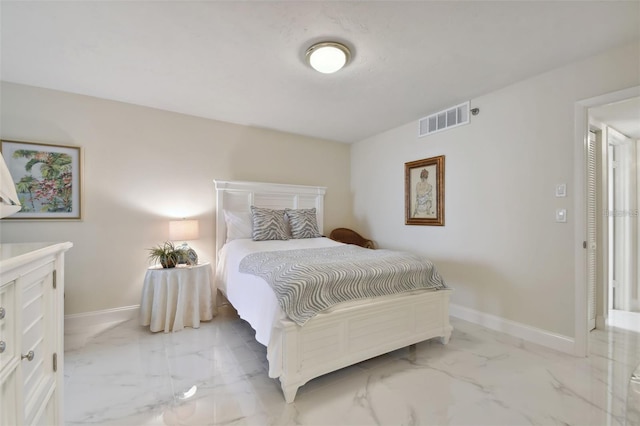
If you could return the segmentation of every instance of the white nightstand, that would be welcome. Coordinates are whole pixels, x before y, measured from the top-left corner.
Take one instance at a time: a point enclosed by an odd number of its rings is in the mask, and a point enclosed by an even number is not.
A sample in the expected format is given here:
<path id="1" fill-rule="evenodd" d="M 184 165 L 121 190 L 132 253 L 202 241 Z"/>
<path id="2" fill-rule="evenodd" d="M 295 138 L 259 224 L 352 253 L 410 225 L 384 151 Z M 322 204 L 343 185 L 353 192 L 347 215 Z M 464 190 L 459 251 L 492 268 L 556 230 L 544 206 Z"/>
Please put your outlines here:
<path id="1" fill-rule="evenodd" d="M 186 327 L 198 328 L 201 321 L 211 320 L 215 314 L 216 304 L 216 293 L 213 281 L 211 263 L 206 263 L 193 266 L 179 266 L 174 268 L 150 267 L 145 276 L 140 308 L 140 323 L 144 326 L 149 326 L 152 332 L 162 331 L 167 332 L 178 331 Z"/>

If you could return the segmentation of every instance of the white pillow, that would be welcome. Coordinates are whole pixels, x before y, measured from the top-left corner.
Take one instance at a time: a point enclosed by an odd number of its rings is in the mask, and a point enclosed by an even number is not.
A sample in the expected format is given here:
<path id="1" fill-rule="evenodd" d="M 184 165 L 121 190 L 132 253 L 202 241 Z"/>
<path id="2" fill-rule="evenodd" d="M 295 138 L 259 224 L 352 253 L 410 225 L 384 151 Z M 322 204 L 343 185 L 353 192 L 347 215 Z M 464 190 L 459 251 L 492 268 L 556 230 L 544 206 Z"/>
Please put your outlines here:
<path id="1" fill-rule="evenodd" d="M 226 242 L 228 242 L 237 239 L 252 239 L 252 224 L 250 212 L 244 212 L 224 210 L 224 214 L 227 231 L 227 237 Z"/>

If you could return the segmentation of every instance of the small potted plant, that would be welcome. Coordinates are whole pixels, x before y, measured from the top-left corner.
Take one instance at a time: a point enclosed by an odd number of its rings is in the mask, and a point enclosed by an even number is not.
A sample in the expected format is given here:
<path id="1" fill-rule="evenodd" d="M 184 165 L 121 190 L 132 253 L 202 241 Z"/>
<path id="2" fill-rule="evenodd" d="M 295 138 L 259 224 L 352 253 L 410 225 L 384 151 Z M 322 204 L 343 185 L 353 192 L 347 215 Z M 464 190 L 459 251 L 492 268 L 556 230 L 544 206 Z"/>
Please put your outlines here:
<path id="1" fill-rule="evenodd" d="M 149 258 L 151 262 L 160 263 L 163 268 L 174 268 L 187 255 L 183 249 L 177 248 L 175 246 L 172 242 L 166 242 L 163 244 L 149 249 Z"/>

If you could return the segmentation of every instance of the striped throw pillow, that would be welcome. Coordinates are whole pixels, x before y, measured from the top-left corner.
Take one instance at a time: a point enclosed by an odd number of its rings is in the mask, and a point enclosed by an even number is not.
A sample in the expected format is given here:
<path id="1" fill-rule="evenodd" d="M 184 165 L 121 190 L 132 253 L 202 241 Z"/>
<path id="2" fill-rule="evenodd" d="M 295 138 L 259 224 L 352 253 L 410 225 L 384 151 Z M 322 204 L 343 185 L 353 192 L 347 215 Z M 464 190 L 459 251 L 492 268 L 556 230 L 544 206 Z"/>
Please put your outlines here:
<path id="1" fill-rule="evenodd" d="M 276 210 L 251 206 L 252 232 L 252 239 L 255 241 L 278 240 L 288 240 L 289 236 L 285 222 L 285 210 Z"/>
<path id="2" fill-rule="evenodd" d="M 292 238 L 296 239 L 313 238 L 321 237 L 318 227 L 316 213 L 316 209 L 299 209 L 295 210 L 289 209 L 284 209 L 289 220 L 289 226 L 290 224 Z"/>

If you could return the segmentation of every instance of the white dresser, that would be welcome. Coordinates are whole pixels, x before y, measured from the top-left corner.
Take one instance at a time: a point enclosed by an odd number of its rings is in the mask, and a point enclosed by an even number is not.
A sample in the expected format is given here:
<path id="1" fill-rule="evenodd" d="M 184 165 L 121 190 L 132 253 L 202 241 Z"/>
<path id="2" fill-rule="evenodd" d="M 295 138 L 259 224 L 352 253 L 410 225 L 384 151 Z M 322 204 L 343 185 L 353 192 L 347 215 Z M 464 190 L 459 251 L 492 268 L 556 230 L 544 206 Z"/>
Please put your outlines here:
<path id="1" fill-rule="evenodd" d="M 73 246 L 71 242 L 55 243 L 0 244 L 0 425 L 63 425 L 63 377 L 64 265 L 64 253 Z"/>

